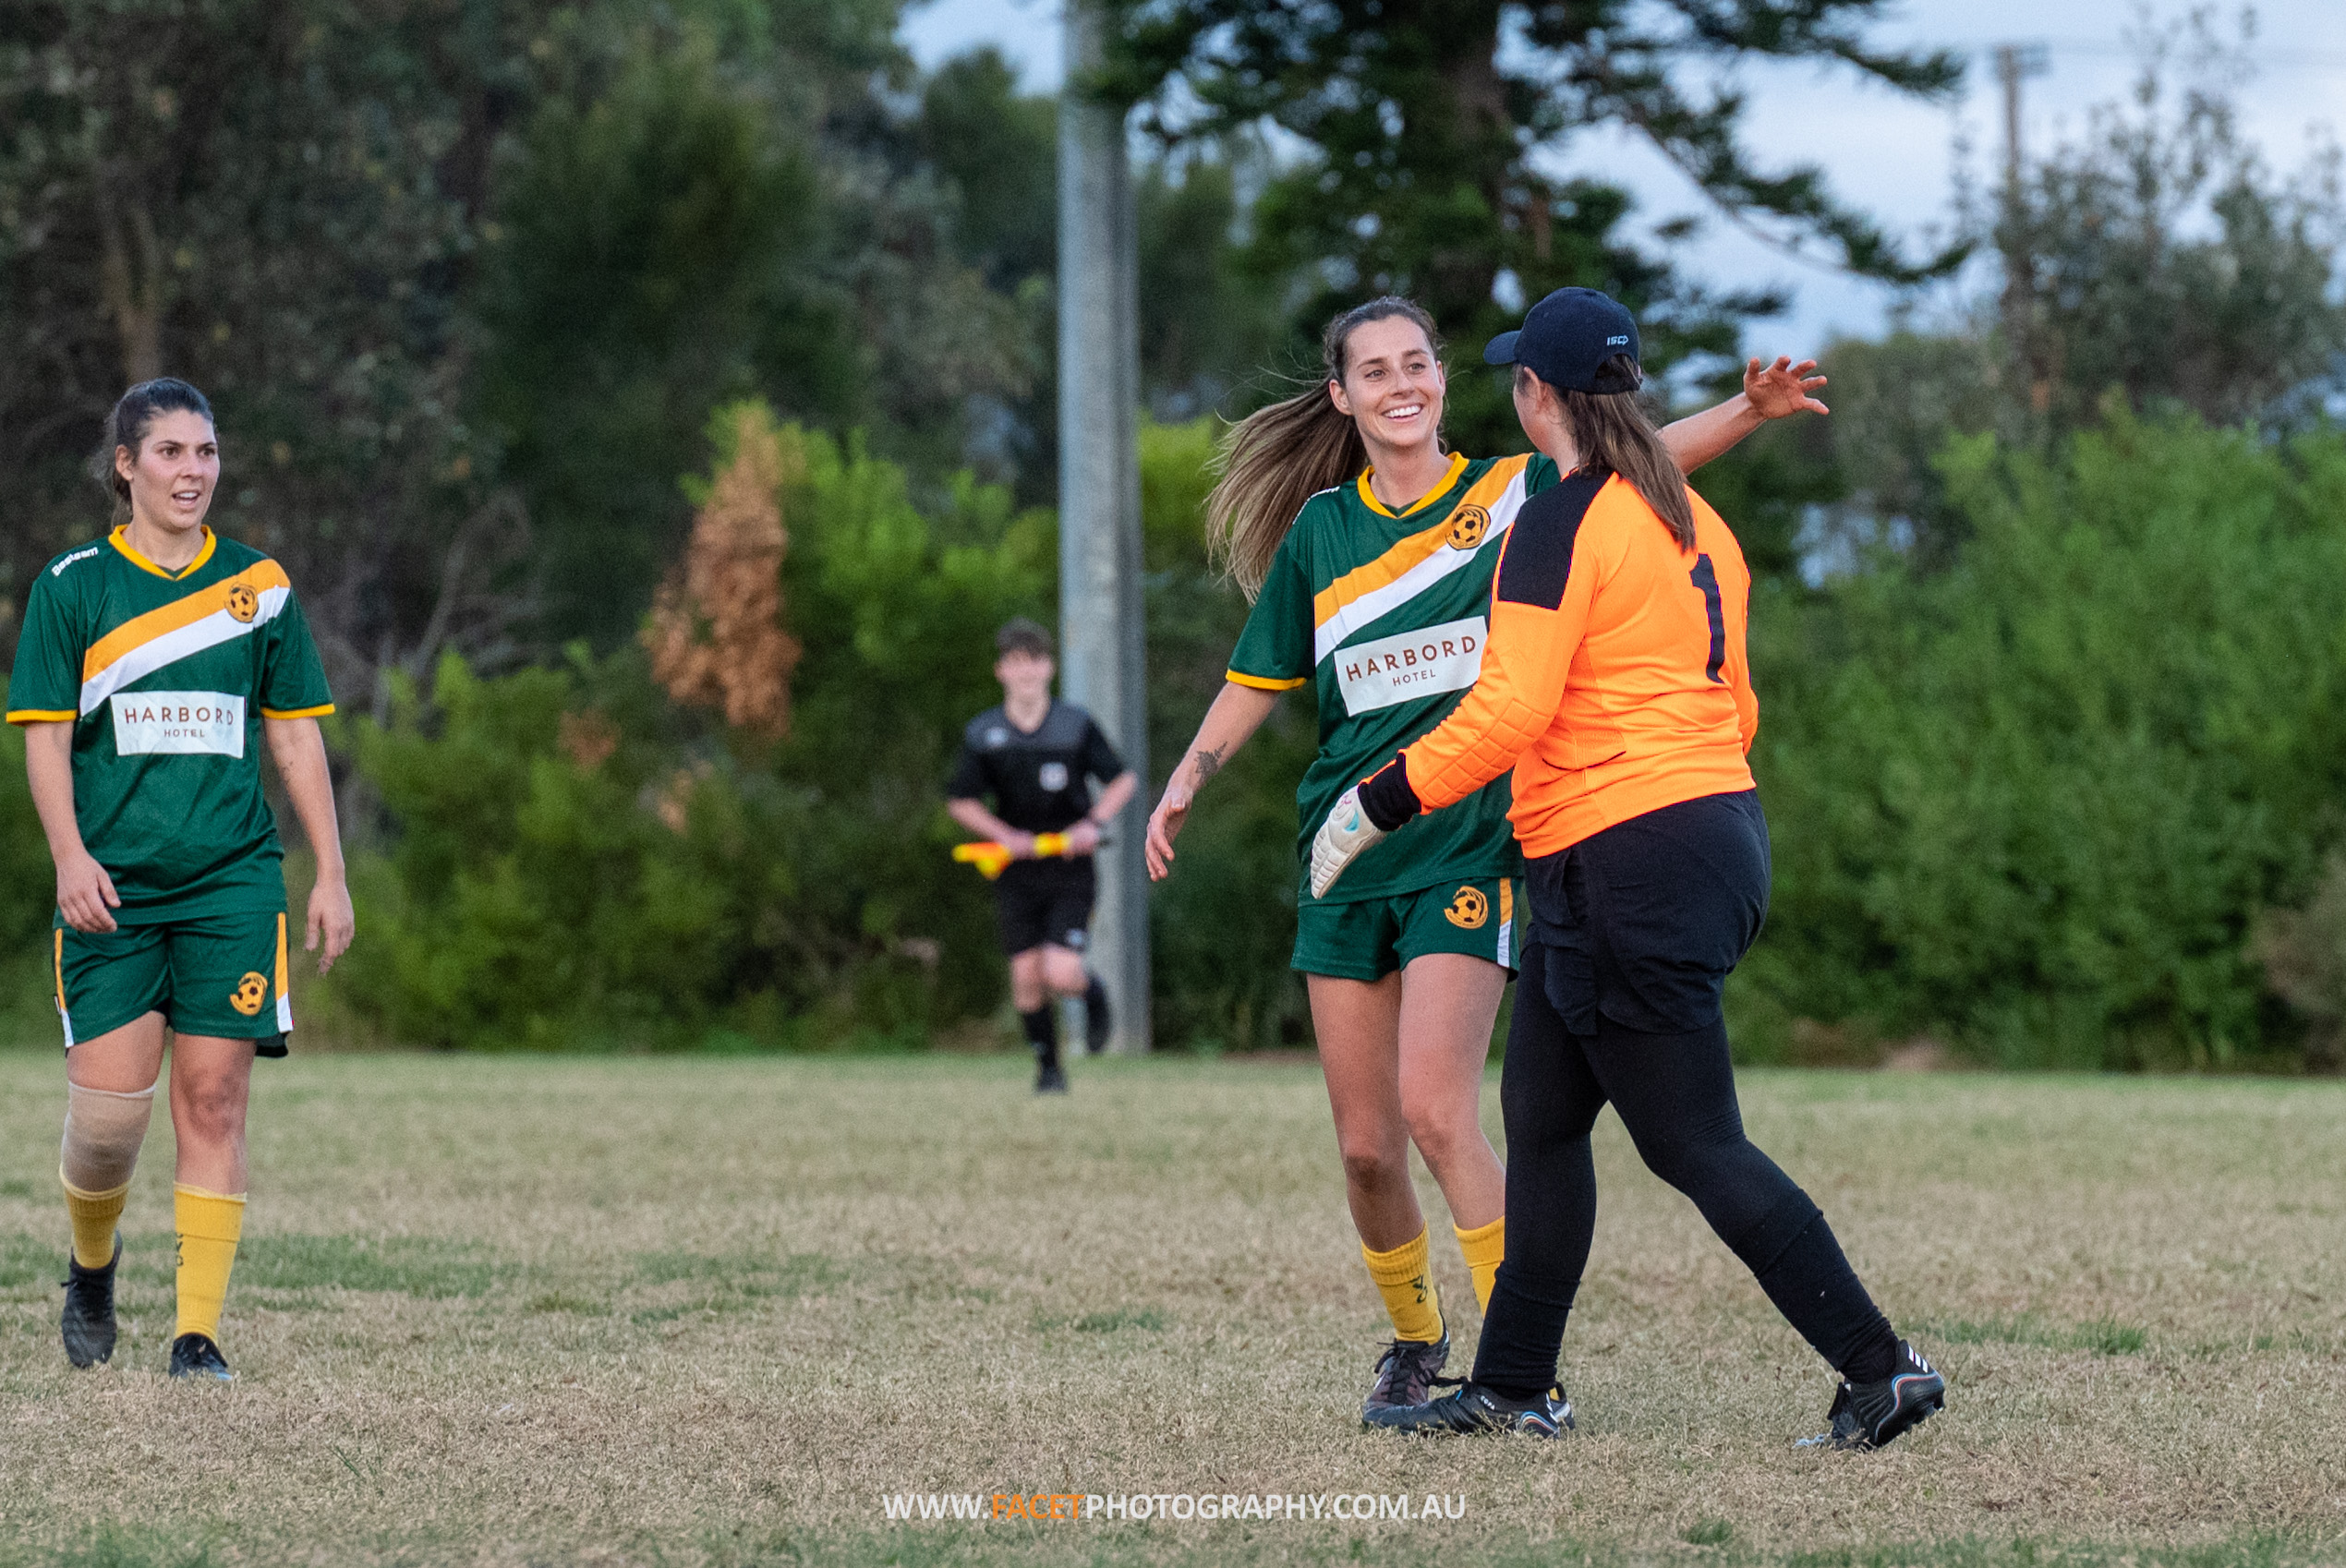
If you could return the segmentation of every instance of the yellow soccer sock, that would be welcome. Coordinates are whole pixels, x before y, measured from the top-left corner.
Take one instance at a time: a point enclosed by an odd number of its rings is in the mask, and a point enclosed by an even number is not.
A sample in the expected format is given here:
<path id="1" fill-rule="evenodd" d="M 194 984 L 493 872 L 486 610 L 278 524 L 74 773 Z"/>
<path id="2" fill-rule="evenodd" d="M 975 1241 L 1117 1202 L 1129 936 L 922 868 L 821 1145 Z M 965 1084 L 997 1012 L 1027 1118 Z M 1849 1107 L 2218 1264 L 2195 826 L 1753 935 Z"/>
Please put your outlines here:
<path id="1" fill-rule="evenodd" d="M 1505 1220 L 1503 1216 L 1471 1231 L 1453 1226 L 1463 1258 L 1469 1269 L 1479 1308 L 1487 1312 L 1497 1270 L 1505 1253 Z"/>
<path id="2" fill-rule="evenodd" d="M 113 1259 L 115 1231 L 129 1191 L 128 1182 L 104 1192 L 84 1192 L 61 1177 L 73 1232 L 72 1248 L 75 1260 L 85 1269 L 103 1269 Z"/>
<path id="3" fill-rule="evenodd" d="M 174 1186 L 178 1256 L 176 1278 L 177 1317 L 175 1336 L 199 1333 L 217 1343 L 220 1318 L 240 1235 L 246 1202 L 244 1195 L 224 1195 L 184 1185 Z"/>
<path id="4" fill-rule="evenodd" d="M 1369 1273 L 1381 1293 L 1398 1339 L 1430 1344 L 1442 1339 L 1445 1330 L 1436 1287 L 1430 1272 L 1428 1233 L 1421 1229 L 1416 1237 L 1394 1250 L 1380 1252 L 1362 1245 L 1362 1253 Z"/>

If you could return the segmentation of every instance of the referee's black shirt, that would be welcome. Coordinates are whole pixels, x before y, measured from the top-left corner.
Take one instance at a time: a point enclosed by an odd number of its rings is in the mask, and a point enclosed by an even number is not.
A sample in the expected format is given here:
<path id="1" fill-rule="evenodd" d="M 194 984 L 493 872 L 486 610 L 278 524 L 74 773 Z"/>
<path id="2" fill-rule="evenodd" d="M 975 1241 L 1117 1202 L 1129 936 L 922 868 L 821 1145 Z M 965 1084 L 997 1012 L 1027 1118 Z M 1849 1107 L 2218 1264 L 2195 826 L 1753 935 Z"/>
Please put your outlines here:
<path id="1" fill-rule="evenodd" d="M 1126 766 L 1088 713 L 1078 706 L 1053 700 L 1041 725 L 1032 732 L 1017 730 L 998 705 L 968 723 L 947 791 L 950 799 L 993 799 L 989 809 L 1007 825 L 1029 834 L 1067 830 L 1088 814 L 1093 802 L 1085 779 L 1106 783 L 1123 774 Z"/>

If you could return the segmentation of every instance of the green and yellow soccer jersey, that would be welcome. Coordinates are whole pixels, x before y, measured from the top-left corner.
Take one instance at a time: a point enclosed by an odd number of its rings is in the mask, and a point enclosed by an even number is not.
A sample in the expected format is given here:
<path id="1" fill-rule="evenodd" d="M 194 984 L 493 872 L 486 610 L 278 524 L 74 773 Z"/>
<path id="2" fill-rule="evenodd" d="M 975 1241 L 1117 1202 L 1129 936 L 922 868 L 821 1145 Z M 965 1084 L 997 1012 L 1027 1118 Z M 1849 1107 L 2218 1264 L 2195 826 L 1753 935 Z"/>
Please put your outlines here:
<path id="1" fill-rule="evenodd" d="M 1367 475 L 1311 498 L 1281 545 L 1230 660 L 1229 680 L 1263 689 L 1285 691 L 1316 681 L 1321 749 L 1299 788 L 1299 863 L 1307 865 L 1311 838 L 1338 796 L 1445 718 L 1479 673 L 1493 576 L 1506 533 L 1527 497 L 1556 482 L 1554 462 L 1537 455 L 1471 461 L 1454 455 L 1446 480 L 1409 512 L 1397 516 L 1375 500 Z M 1446 812 L 1421 815 L 1360 856 L 1338 884 L 1332 902 L 1391 896 L 1448 881 L 1516 874 L 1521 865 L 1507 816 L 1510 794 L 1503 778 Z"/>
<path id="2" fill-rule="evenodd" d="M 117 527 L 111 538 L 62 554 L 41 571 L 30 597 L 9 689 L 8 722 L 75 721 L 72 751 L 75 811 L 85 846 L 109 874 L 122 901 L 115 919 L 134 924 L 283 908 L 282 850 L 261 785 L 260 720 L 330 714 L 333 706 L 318 655 L 284 570 L 272 558 L 210 533 L 196 561 L 175 574 L 140 557 Z"/>

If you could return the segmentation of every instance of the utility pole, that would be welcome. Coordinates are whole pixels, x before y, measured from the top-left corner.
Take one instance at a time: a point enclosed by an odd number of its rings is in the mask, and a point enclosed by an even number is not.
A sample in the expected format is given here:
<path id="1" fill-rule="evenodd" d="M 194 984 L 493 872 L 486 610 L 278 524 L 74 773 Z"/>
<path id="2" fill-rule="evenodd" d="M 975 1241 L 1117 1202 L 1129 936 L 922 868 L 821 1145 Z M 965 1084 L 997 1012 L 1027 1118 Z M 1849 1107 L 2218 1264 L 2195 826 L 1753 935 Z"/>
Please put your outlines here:
<path id="1" fill-rule="evenodd" d="M 2036 287 L 2033 265 L 2033 240 L 2028 221 L 2022 142 L 2022 84 L 2025 78 L 2043 75 L 2049 70 L 2049 53 L 2044 43 L 1997 45 L 1991 52 L 2002 93 L 2005 133 L 2005 171 L 1998 235 L 2006 277 L 2000 308 L 2006 340 L 2006 361 L 2018 382 L 2026 387 L 2032 410 L 2042 415 L 2050 406 L 2050 384 L 2040 369 L 2032 339 Z"/>
<path id="2" fill-rule="evenodd" d="M 1092 933 L 1091 962 L 1113 1001 L 1116 1029 L 1109 1049 L 1137 1055 L 1150 1049 L 1150 936 L 1143 837 L 1149 805 L 1137 419 L 1139 400 L 1136 247 L 1123 111 L 1092 98 L 1085 88 L 1106 58 L 1102 0 L 1064 0 L 1065 76 L 1058 115 L 1058 293 L 1060 592 L 1062 689 L 1070 700 L 1088 709 L 1143 784 L 1098 851 L 1099 895 Z"/>

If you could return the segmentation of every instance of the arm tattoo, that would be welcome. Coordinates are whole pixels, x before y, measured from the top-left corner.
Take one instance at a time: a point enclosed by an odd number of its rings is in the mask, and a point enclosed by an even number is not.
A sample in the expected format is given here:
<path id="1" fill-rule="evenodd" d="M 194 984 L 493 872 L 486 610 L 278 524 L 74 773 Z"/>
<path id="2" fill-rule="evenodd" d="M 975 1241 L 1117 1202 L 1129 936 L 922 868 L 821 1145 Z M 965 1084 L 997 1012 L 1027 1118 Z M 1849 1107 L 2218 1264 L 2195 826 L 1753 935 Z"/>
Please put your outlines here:
<path id="1" fill-rule="evenodd" d="M 1198 783 L 1202 784 L 1218 772 L 1222 765 L 1222 751 L 1202 748 L 1195 754 Z"/>

